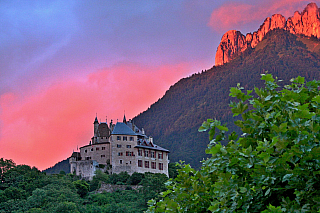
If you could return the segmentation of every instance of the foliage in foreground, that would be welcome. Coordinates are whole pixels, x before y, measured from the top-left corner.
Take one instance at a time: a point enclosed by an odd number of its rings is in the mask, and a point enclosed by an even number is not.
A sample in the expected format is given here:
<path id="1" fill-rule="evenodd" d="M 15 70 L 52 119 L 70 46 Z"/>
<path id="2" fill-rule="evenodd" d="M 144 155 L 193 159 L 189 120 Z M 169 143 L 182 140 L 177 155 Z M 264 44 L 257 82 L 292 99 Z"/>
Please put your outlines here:
<path id="1" fill-rule="evenodd" d="M 149 201 L 150 206 L 147 212 L 282 212 L 318 212 L 320 207 L 320 133 L 320 95 L 319 91 L 320 81 L 312 81 L 305 83 L 304 78 L 300 77 L 291 80 L 291 84 L 280 88 L 278 80 L 273 78 L 271 74 L 264 74 L 261 79 L 265 81 L 265 87 L 260 89 L 254 88 L 255 95 L 251 95 L 252 91 L 242 92 L 240 85 L 230 90 L 230 96 L 235 97 L 240 101 L 230 103 L 234 116 L 242 115 L 242 119 L 234 123 L 241 128 L 243 134 L 238 137 L 234 132 L 227 135 L 228 128 L 216 120 L 210 119 L 203 123 L 198 131 L 209 131 L 210 144 L 205 152 L 213 156 L 204 161 L 200 171 L 196 171 L 188 165 L 184 165 L 175 179 L 167 183 L 167 191 L 163 192 L 161 201 Z M 229 142 L 225 147 L 220 143 L 225 141 Z"/>

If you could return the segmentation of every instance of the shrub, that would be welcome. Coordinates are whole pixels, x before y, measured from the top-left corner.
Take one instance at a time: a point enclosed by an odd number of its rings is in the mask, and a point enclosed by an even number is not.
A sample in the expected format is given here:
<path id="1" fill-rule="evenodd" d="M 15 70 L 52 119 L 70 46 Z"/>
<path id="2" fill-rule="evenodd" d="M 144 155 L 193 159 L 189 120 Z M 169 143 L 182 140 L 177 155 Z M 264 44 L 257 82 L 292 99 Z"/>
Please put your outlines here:
<path id="1" fill-rule="evenodd" d="M 319 91 L 320 81 L 312 81 L 305 83 L 304 78 L 300 77 L 291 80 L 291 84 L 280 88 L 279 81 L 269 74 L 264 74 L 261 79 L 265 81 L 265 88 L 254 88 L 255 95 L 250 95 L 253 91 L 249 90 L 245 93 L 240 85 L 230 89 L 230 96 L 235 97 L 240 101 L 230 103 L 234 116 L 241 115 L 242 119 L 234 123 L 240 127 L 243 134 L 239 138 L 234 132 L 227 135 L 228 128 L 217 120 L 209 119 L 202 124 L 198 131 L 209 131 L 210 144 L 205 152 L 213 156 L 204 161 L 200 171 L 196 171 L 188 165 L 183 165 L 175 179 L 167 183 L 167 190 L 162 195 L 162 200 L 157 203 L 153 200 L 149 201 L 150 206 L 147 212 L 263 212 L 315 212 L 319 210 L 320 192 L 320 133 L 320 95 Z M 228 141 L 227 146 L 221 145 L 222 141 Z"/>

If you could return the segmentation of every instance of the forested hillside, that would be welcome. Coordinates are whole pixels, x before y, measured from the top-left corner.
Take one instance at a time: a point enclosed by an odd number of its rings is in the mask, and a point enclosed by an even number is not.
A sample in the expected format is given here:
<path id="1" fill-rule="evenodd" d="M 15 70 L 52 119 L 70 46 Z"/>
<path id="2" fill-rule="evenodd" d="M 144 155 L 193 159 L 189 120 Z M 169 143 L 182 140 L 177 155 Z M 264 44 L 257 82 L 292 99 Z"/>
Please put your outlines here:
<path id="1" fill-rule="evenodd" d="M 153 136 L 156 143 L 170 150 L 170 161 L 177 161 L 182 160 L 198 168 L 202 159 L 206 158 L 205 149 L 209 141 L 207 133 L 199 133 L 198 129 L 203 121 L 209 118 L 215 118 L 219 120 L 223 123 L 228 123 L 228 127 L 238 130 L 232 124 L 234 119 L 228 105 L 232 99 L 229 96 L 229 89 L 239 83 L 246 89 L 252 89 L 254 86 L 261 87 L 263 82 L 260 79 L 260 74 L 267 72 L 272 74 L 287 83 L 292 77 L 303 76 L 307 80 L 320 79 L 320 41 L 314 38 L 310 38 L 294 35 L 282 30 L 273 30 L 268 33 L 263 40 L 253 49 L 249 49 L 237 56 L 230 62 L 222 66 L 218 66 L 205 71 L 180 80 L 167 91 L 165 95 L 144 112 L 140 114 L 133 119 L 137 126 L 143 126 L 147 134 Z"/>
<path id="2" fill-rule="evenodd" d="M 69 158 L 66 159 L 57 163 L 53 166 L 42 171 L 45 172 L 48 174 L 58 174 L 62 171 L 66 173 L 70 173 L 70 169 Z"/>

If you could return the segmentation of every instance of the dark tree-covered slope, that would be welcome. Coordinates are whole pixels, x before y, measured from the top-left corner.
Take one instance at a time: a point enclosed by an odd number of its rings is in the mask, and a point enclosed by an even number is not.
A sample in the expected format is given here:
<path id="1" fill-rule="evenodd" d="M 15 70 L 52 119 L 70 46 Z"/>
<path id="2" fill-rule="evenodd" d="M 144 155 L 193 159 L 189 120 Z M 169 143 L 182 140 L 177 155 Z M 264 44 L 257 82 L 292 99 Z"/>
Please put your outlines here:
<path id="1" fill-rule="evenodd" d="M 205 150 L 209 141 L 207 133 L 199 133 L 197 130 L 203 121 L 209 118 L 215 118 L 227 124 L 230 130 L 237 130 L 233 123 L 234 118 L 228 105 L 232 99 L 229 96 L 229 89 L 239 83 L 246 89 L 253 89 L 254 86 L 261 87 L 262 83 L 260 74 L 267 71 L 287 83 L 292 77 L 302 76 L 309 80 L 320 79 L 320 41 L 314 38 L 310 38 L 294 35 L 282 30 L 275 30 L 268 33 L 263 40 L 253 49 L 249 49 L 237 56 L 231 61 L 224 65 L 212 68 L 206 71 L 180 80 L 167 91 L 165 95 L 144 112 L 140 114 L 133 119 L 136 125 L 144 127 L 148 135 L 153 135 L 155 143 L 170 150 L 170 158 L 171 162 L 182 160 L 190 164 L 195 167 L 199 167 L 201 159 L 206 158 Z"/>
<path id="2" fill-rule="evenodd" d="M 66 173 L 70 173 L 70 169 L 69 158 L 66 159 L 57 163 L 53 166 L 49 168 L 48 168 L 45 170 L 42 171 L 45 172 L 48 174 L 58 174 L 62 171 L 64 171 Z"/>

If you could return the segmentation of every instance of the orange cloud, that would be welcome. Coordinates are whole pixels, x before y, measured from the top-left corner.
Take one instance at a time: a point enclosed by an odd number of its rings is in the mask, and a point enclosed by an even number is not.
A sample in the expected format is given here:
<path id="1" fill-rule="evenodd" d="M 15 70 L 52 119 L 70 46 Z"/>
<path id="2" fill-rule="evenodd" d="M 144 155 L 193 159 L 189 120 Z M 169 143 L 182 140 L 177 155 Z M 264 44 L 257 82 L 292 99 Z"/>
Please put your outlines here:
<path id="1" fill-rule="evenodd" d="M 96 111 L 101 119 L 105 121 L 105 116 L 108 116 L 108 122 L 113 118 L 115 123 L 117 118 L 122 119 L 125 109 L 127 118 L 131 118 L 144 110 L 164 94 L 164 93 L 170 86 L 187 73 L 190 72 L 188 64 L 168 65 L 157 67 L 145 67 L 138 64 L 133 64 L 127 63 L 104 69 L 90 75 L 84 80 L 62 81 L 58 82 L 46 89 L 41 89 L 26 97 L 22 97 L 18 94 L 7 93 L 0 97 L 0 123 L 1 127 L 0 134 L 0 141 L 1 157 L 12 159 L 19 164 L 27 164 L 43 169 L 53 165 L 57 162 L 70 156 L 73 149 L 76 149 L 77 145 L 82 146 L 88 143 L 92 135 L 92 124 Z"/>
<path id="2" fill-rule="evenodd" d="M 309 2 L 305 0 L 272 0 L 270 1 L 263 1 L 256 4 L 253 3 L 251 4 L 236 2 L 228 2 L 224 4 L 220 7 L 214 10 L 211 15 L 208 25 L 214 30 L 220 32 L 225 32 L 232 29 L 236 29 L 237 30 L 246 24 L 251 23 L 258 21 L 263 21 L 265 18 L 270 17 L 274 14 L 282 14 L 287 18 L 293 15 L 295 11 L 302 11 L 303 9 Z"/>

